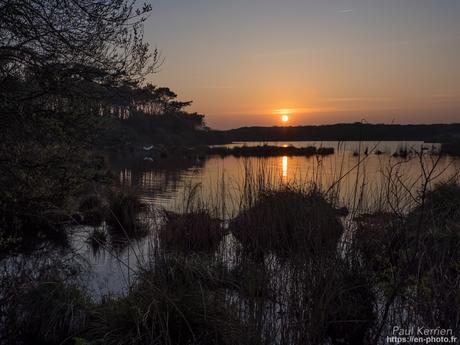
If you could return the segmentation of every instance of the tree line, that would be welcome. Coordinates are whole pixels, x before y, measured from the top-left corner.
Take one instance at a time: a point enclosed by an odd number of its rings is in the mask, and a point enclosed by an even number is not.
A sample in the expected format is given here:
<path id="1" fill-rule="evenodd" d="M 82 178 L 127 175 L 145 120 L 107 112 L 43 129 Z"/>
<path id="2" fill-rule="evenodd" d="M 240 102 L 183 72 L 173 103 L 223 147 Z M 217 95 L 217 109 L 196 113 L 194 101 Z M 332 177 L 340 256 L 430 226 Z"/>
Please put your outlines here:
<path id="1" fill-rule="evenodd" d="M 149 47 L 143 36 L 143 28 L 152 6 L 128 0 L 0 0 L 0 238 L 28 229 L 48 226 L 49 220 L 67 208 L 72 197 L 84 190 L 91 181 L 100 180 L 102 161 L 94 151 L 114 139 L 119 144 L 134 137 L 135 128 L 145 128 L 145 119 L 154 118 L 152 127 L 167 124 L 171 131 L 175 127 L 191 130 L 205 128 L 203 115 L 187 113 L 184 109 L 191 103 L 178 101 L 176 94 L 169 89 L 145 83 L 146 77 L 158 67 L 160 60 L 158 51 Z"/>

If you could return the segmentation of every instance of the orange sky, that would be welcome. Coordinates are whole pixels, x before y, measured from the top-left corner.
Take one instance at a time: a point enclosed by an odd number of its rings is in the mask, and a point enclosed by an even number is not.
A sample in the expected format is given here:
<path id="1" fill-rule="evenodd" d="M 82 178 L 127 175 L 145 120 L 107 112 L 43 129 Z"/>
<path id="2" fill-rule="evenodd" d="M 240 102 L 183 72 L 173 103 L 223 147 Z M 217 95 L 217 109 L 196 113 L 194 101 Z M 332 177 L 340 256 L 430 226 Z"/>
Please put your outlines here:
<path id="1" fill-rule="evenodd" d="M 201 0 L 190 2 L 175 0 L 154 1 L 153 13 L 146 27 L 145 35 L 148 41 L 159 48 L 165 60 L 158 73 L 149 78 L 153 83 L 170 87 L 184 100 L 193 100 L 192 110 L 205 114 L 208 125 L 214 128 L 230 128 L 252 125 L 282 125 L 280 109 L 286 109 L 289 114 L 289 125 L 315 124 L 360 121 L 392 123 L 460 122 L 460 1 L 448 0 L 354 0 L 349 1 L 251 0 Z"/>

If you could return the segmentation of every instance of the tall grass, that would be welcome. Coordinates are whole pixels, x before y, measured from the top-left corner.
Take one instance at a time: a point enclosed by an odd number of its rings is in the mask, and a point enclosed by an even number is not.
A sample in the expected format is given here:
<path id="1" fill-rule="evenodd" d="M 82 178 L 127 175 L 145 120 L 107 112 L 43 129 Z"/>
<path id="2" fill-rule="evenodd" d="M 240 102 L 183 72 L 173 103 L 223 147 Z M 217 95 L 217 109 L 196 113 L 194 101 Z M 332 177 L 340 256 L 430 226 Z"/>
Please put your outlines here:
<path id="1" fill-rule="evenodd" d="M 244 247 L 252 251 L 265 252 L 271 251 L 289 253 L 300 250 L 307 252 L 334 250 L 343 231 L 343 227 L 337 217 L 334 208 L 329 204 L 321 193 L 315 190 L 304 190 L 293 187 L 287 186 L 277 190 L 261 190 L 252 205 L 240 211 L 237 217 L 232 220 L 230 227 L 233 234 Z"/>
<path id="2" fill-rule="evenodd" d="M 320 159 L 309 180 L 288 183 L 264 165 L 257 167 L 245 166 L 243 183 L 238 190 L 222 184 L 212 201 L 200 199 L 199 187 L 191 188 L 184 200 L 182 212 L 165 214 L 152 235 L 154 239 L 147 262 L 138 262 L 137 275 L 122 295 L 105 297 L 99 301 L 86 298 L 84 293 L 73 285 L 60 280 L 53 282 L 61 288 L 58 294 L 47 292 L 52 298 L 36 298 L 44 304 L 39 309 L 27 302 L 30 296 L 40 296 L 44 282 L 14 288 L 16 298 L 10 307 L 21 306 L 19 315 L 36 315 L 31 319 L 30 333 L 50 343 L 61 343 L 77 337 L 91 343 L 122 344 L 275 344 L 286 345 L 309 344 L 384 344 L 394 325 L 460 329 L 460 215 L 460 186 L 455 176 L 440 184 L 439 179 L 443 172 L 436 157 L 422 155 L 404 159 L 390 158 L 382 172 L 379 189 L 369 189 L 365 163 L 373 150 L 353 158 L 353 169 L 347 169 L 339 157 L 338 166 L 339 175 L 327 181 Z M 112 206 L 117 219 L 133 219 L 136 203 L 122 198 Z M 411 164 L 421 164 L 420 175 L 403 179 L 404 167 Z M 232 193 L 232 207 L 217 203 L 222 192 Z M 59 323 L 40 320 L 51 310 L 54 315 L 63 314 Z M 350 215 L 343 217 L 336 211 L 344 205 L 351 209 Z M 22 318 L 12 318 L 12 326 L 23 328 Z M 355 183 L 348 187 L 343 176 L 349 176 Z M 79 312 L 69 319 L 69 308 Z M 21 342 L 22 333 L 15 340 Z"/>
<path id="3" fill-rule="evenodd" d="M 167 250 L 177 250 L 185 252 L 207 252 L 211 253 L 215 251 L 220 243 L 224 235 L 222 225 L 220 220 L 212 218 L 212 215 L 205 209 L 197 209 L 184 214 L 179 214 L 165 211 L 163 212 L 164 218 L 163 225 L 159 230 L 159 235 L 160 245 Z"/>
<path id="4" fill-rule="evenodd" d="M 110 229 L 114 235 L 118 235 L 120 239 L 130 240 L 128 238 L 135 238 L 146 234 L 147 230 L 140 217 L 141 213 L 146 210 L 146 205 L 140 200 L 139 196 L 132 191 L 121 190 L 113 192 L 109 197 L 109 209 L 107 218 L 107 222 L 110 226 Z"/>

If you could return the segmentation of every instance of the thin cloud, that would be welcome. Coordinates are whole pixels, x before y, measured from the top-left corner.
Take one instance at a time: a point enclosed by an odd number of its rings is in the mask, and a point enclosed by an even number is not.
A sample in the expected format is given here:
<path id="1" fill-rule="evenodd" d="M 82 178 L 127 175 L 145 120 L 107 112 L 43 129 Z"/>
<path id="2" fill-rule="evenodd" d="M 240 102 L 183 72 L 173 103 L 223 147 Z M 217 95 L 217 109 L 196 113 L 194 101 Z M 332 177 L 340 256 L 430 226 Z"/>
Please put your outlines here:
<path id="1" fill-rule="evenodd" d="M 341 9 L 337 11 L 340 13 L 350 13 L 354 11 L 351 9 Z"/>

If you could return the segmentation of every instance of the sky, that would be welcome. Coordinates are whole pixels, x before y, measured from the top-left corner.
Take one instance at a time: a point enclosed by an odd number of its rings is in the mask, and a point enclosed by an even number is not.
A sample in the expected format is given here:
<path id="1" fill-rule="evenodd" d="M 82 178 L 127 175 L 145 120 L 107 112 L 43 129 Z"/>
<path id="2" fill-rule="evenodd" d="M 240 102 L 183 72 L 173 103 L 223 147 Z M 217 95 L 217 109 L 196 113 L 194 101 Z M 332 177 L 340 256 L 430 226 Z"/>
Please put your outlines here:
<path id="1" fill-rule="evenodd" d="M 158 85 L 170 87 L 183 100 L 193 100 L 190 110 L 204 114 L 206 122 L 211 128 L 224 129 L 244 126 L 307 125 L 366 121 L 370 123 L 421 123 L 460 122 L 460 0 L 197 0 L 152 0 L 153 11 L 145 26 L 144 39 L 159 50 L 164 61 L 155 73 L 148 77 L 148 81 Z"/>

